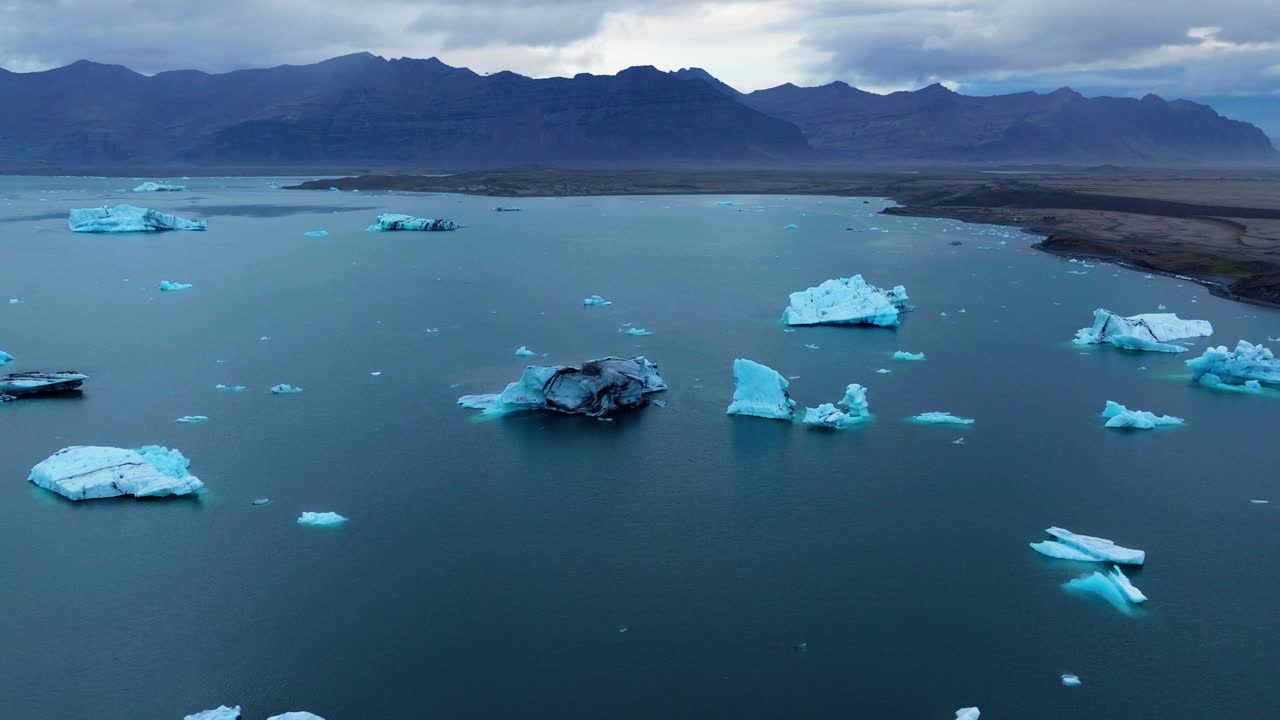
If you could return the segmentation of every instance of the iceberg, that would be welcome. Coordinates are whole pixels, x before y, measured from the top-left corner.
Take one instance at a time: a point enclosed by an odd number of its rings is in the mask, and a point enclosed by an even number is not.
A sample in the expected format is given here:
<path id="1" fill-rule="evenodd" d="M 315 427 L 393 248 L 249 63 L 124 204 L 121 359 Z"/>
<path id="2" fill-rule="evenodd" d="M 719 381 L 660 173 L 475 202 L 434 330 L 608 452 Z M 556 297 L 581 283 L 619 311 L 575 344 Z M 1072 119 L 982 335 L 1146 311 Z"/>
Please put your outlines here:
<path id="1" fill-rule="evenodd" d="M 897 325 L 900 312 L 904 311 L 908 297 L 905 287 L 899 285 L 890 290 L 878 288 L 865 282 L 860 274 L 849 277 L 828 280 L 815 287 L 790 294 L 788 307 L 784 311 L 783 320 L 786 325 L 848 324 L 867 324 L 885 327 Z"/>
<path id="2" fill-rule="evenodd" d="M 1185 424 L 1183 419 L 1167 415 L 1158 416 L 1151 412 L 1130 410 L 1126 407 L 1113 401 L 1107 400 L 1102 416 L 1108 419 L 1104 427 L 1113 428 L 1152 429 L 1158 426 L 1175 426 Z"/>
<path id="3" fill-rule="evenodd" d="M 521 345 L 513 354 L 518 357 L 525 357 L 534 356 L 536 353 L 530 350 L 525 346 Z"/>
<path id="4" fill-rule="evenodd" d="M 203 490 L 205 484 L 187 472 L 190 462 L 180 451 L 159 446 L 146 446 L 136 449 L 125 449 L 113 447 L 73 446 L 61 450 L 33 467 L 28 479 L 39 486 L 73 500 L 95 499 L 129 495 L 144 497 L 193 494 Z"/>
<path id="5" fill-rule="evenodd" d="M 613 304 L 606 300 L 600 295 L 591 295 L 591 296 L 583 300 L 583 306 L 605 306 Z"/>
<path id="6" fill-rule="evenodd" d="M 267 720 L 324 720 L 324 718 L 306 711 L 292 711 L 267 718 Z"/>
<path id="7" fill-rule="evenodd" d="M 208 228 L 205 220 L 190 220 L 174 215 L 143 208 L 122 204 L 111 207 L 76 209 L 70 210 L 68 224 L 71 232 L 92 233 L 120 233 L 177 230 L 202 231 Z"/>
<path id="8" fill-rule="evenodd" d="M 187 187 L 183 185 L 147 181 L 133 188 L 133 192 L 179 192 L 186 191 Z"/>
<path id="9" fill-rule="evenodd" d="M 329 237 L 329 232 L 324 230 L 311 230 L 303 233 L 305 237 L 312 238 L 322 238 Z"/>
<path id="10" fill-rule="evenodd" d="M 726 410 L 726 414 L 752 416 L 773 419 L 791 419 L 795 402 L 791 400 L 787 391 L 789 381 L 771 368 L 747 359 L 738 358 L 733 363 L 733 374 L 735 389 L 733 400 Z"/>
<path id="11" fill-rule="evenodd" d="M 916 422 L 926 424 L 938 424 L 971 425 L 975 423 L 974 419 L 959 417 L 946 412 L 926 412 L 909 418 Z"/>
<path id="12" fill-rule="evenodd" d="M 1199 377 L 1198 382 L 1204 386 L 1222 390 L 1247 394 L 1263 394 L 1263 386 L 1256 380 L 1247 380 L 1241 385 L 1234 385 L 1223 382 L 1221 378 L 1215 374 L 1211 373 L 1207 373 Z"/>
<path id="13" fill-rule="evenodd" d="M 867 389 L 859 384 L 848 384 L 844 398 L 837 404 L 824 403 L 816 408 L 806 408 L 802 423 L 823 427 L 842 429 L 848 428 L 870 419 L 869 404 L 866 398 Z"/>
<path id="14" fill-rule="evenodd" d="M 182 416 L 184 417 L 177 418 L 175 422 L 183 424 L 194 424 L 205 423 L 210 419 L 206 416 Z"/>
<path id="15" fill-rule="evenodd" d="M 0 376 L 0 401 L 44 394 L 56 394 L 77 391 L 88 376 L 72 371 L 62 371 L 60 372 L 28 372 Z M 3 357 L 0 357 L 0 364 L 4 363 Z"/>
<path id="16" fill-rule="evenodd" d="M 349 519 L 335 512 L 302 512 L 296 522 L 301 525 L 316 527 L 331 527 L 343 524 Z"/>
<path id="17" fill-rule="evenodd" d="M 926 359 L 925 353 L 913 353 L 906 351 L 899 350 L 894 352 L 891 359 L 905 361 L 922 361 Z"/>
<path id="18" fill-rule="evenodd" d="M 784 230 L 798 230 L 799 226 L 795 224 L 786 224 L 788 225 L 784 226 Z"/>
<path id="19" fill-rule="evenodd" d="M 401 231 L 449 231 L 456 230 L 459 226 L 453 220 L 445 219 L 419 218 L 403 214 L 380 214 L 375 220 L 374 224 L 369 227 L 368 231 L 378 232 Z"/>
<path id="20" fill-rule="evenodd" d="M 641 407 L 647 404 L 649 394 L 667 390 L 667 385 L 658 374 L 657 367 L 642 355 L 629 359 L 610 357 L 592 360 L 577 366 L 527 366 L 519 380 L 508 385 L 501 393 L 463 396 L 456 402 L 463 407 L 481 410 L 488 416 L 528 410 L 546 410 L 564 413 L 601 417 L 618 410 Z"/>
<path id="21" fill-rule="evenodd" d="M 496 212 L 519 212 L 523 210 L 517 207 L 503 206 L 496 206 L 493 210 Z"/>
<path id="22" fill-rule="evenodd" d="M 194 285 L 187 283 L 183 283 L 164 280 L 159 283 L 159 289 L 163 292 L 171 292 L 190 290 Z"/>
<path id="23" fill-rule="evenodd" d="M 1127 318 L 1105 309 L 1100 308 L 1094 311 L 1094 322 L 1092 326 L 1078 330 L 1073 343 L 1080 345 L 1107 343 L 1129 350 L 1182 353 L 1188 348 L 1170 343 L 1171 341 L 1189 338 L 1210 336 L 1213 332 L 1211 323 L 1201 320 L 1184 320 L 1171 313 L 1156 313 L 1135 315 Z"/>
<path id="24" fill-rule="evenodd" d="M 0 366 L 14 361 L 15 357 L 8 353 L 0 350 Z"/>
<path id="25" fill-rule="evenodd" d="M 1185 362 L 1192 371 L 1193 378 L 1202 384 L 1212 386 L 1230 385 L 1237 386 L 1247 385 L 1250 381 L 1254 381 L 1254 387 L 1260 391 L 1260 384 L 1280 384 L 1280 361 L 1275 358 L 1271 350 L 1260 344 L 1256 345 L 1241 339 L 1233 352 L 1223 346 L 1207 348 L 1200 357 Z"/>
<path id="26" fill-rule="evenodd" d="M 956 711 L 955 720 L 979 720 L 980 714 L 979 708 L 975 707 L 970 707 L 966 708 L 962 708 Z"/>
<path id="27" fill-rule="evenodd" d="M 1071 580 L 1063 586 L 1068 590 L 1099 595 L 1119 609 L 1126 610 L 1132 605 L 1141 604 L 1148 599 L 1124 574 L 1118 566 L 1113 566 L 1112 571 L 1105 575 L 1096 571 L 1091 574 Z"/>
<path id="28" fill-rule="evenodd" d="M 222 384 L 215 385 L 215 390 L 223 392 L 244 392 L 248 389 L 246 386 L 238 385 L 233 386 Z"/>
<path id="29" fill-rule="evenodd" d="M 1058 527 L 1049 527 L 1045 532 L 1056 539 L 1030 544 L 1030 547 L 1037 552 L 1052 558 L 1090 562 L 1106 562 L 1128 565 L 1142 565 L 1145 561 L 1145 551 L 1121 547 L 1108 539 L 1076 534 Z"/>
<path id="30" fill-rule="evenodd" d="M 1070 687 L 1079 687 L 1082 683 L 1079 677 L 1073 674 L 1061 674 L 1061 682 L 1063 686 Z"/>
<path id="31" fill-rule="evenodd" d="M 621 332 L 629 336 L 640 337 L 653 335 L 653 333 L 643 328 L 633 327 L 629 327 L 624 329 L 620 329 Z"/>
<path id="32" fill-rule="evenodd" d="M 225 706 L 221 706 L 215 709 L 202 711 L 194 714 L 185 716 L 183 720 L 239 720 L 241 711 L 239 706 L 231 707 Z"/>
<path id="33" fill-rule="evenodd" d="M 294 394 L 303 392 L 303 387 L 297 387 L 287 384 L 280 384 L 272 387 L 270 390 L 272 394 Z"/>

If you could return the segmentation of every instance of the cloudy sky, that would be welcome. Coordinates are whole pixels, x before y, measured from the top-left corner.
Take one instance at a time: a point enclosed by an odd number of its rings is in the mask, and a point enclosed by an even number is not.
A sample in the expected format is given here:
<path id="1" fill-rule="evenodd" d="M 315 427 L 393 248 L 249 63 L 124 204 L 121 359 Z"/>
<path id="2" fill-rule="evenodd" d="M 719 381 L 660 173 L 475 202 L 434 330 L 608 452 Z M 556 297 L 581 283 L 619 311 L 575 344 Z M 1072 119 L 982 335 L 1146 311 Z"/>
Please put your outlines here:
<path id="1" fill-rule="evenodd" d="M 1280 0 L 786 0 L 695 3 L 673 0 L 139 0 L 0 0 L 0 66 L 17 71 L 41 70 L 84 58 L 122 64 L 142 72 L 191 67 L 211 71 L 313 61 L 360 50 L 388 57 L 436 57 L 483 72 L 507 69 L 534 76 L 610 73 L 635 64 L 650 64 L 666 69 L 700 65 L 741 90 L 751 90 L 788 82 L 819 84 L 837 79 L 880 92 L 939 82 L 976 94 L 1070 86 L 1089 94 L 1160 95 L 1210 100 L 1280 133 Z"/>

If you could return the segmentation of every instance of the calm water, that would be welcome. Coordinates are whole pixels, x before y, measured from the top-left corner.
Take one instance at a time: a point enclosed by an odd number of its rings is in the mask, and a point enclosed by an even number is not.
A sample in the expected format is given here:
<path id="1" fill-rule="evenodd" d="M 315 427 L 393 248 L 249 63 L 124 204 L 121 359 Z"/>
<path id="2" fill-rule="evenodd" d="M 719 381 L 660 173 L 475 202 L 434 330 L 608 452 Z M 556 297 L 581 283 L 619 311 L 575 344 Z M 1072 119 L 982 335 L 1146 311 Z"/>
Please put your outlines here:
<path id="1" fill-rule="evenodd" d="M 0 178 L 0 347 L 19 357 L 12 370 L 77 368 L 93 377 L 82 399 L 8 403 L 0 417 L 0 718 L 165 720 L 223 703 L 244 705 L 246 720 L 303 708 L 334 720 L 365 718 L 950 718 L 957 707 L 978 704 L 987 718 L 1263 718 L 1280 709 L 1276 558 L 1280 556 L 1279 402 L 1188 386 L 1180 357 L 1073 348 L 1067 341 L 1099 305 L 1129 313 L 1168 310 L 1214 322 L 1216 345 L 1280 336 L 1280 313 L 1216 299 L 1194 284 L 1101 265 L 1074 276 L 1079 266 L 1029 249 L 1030 238 L 1005 229 L 878 215 L 882 200 L 807 198 L 654 197 L 526 200 L 269 190 L 266 179 L 193 179 L 186 195 L 131 196 L 132 179 Z M 604 421 L 533 414 L 483 422 L 453 403 L 462 394 L 500 390 L 526 363 L 512 352 L 523 343 L 557 364 L 642 352 L 661 366 L 668 404 Z M 66 502 L 25 482 L 31 466 L 67 444 L 178 446 L 210 489 L 199 500 Z M 789 374 L 800 406 L 837 401 L 850 381 L 867 385 L 875 422 L 845 434 L 722 414 L 732 394 L 731 361 L 741 355 Z M 898 329 L 812 328 L 786 334 L 777 321 L 788 292 L 859 271 L 875 284 L 906 284 L 917 308 Z M 1132 617 L 1059 587 L 1093 567 L 1043 559 L 1025 547 L 1053 523 L 1148 551 L 1149 565 L 1129 575 L 1152 600 Z M 209 219 L 209 232 L 122 236 L 71 235 L 66 209 L 127 201 Z M 1098 415 L 1107 399 L 1188 419 L 1186 427 L 1138 435 L 1105 430 Z M 381 210 L 454 217 L 470 227 L 452 234 L 370 234 L 362 230 Z M 902 418 L 934 409 L 977 418 L 969 430 L 911 425 Z M 296 526 L 300 510 L 338 511 L 352 520 L 336 531 Z M 194 283 L 191 292 L 160 295 L 160 279 Z M 922 364 L 890 361 L 895 349 L 928 353 Z M 303 395 L 272 397 L 274 383 L 303 385 Z M 618 332 L 628 321 L 655 333 L 638 339 Z M 615 301 L 609 308 L 582 308 L 592 292 Z M 216 383 L 249 385 L 246 394 L 215 393 Z M 1060 687 L 1062 672 L 1080 674 L 1083 688 Z M 209 415 L 206 425 L 176 425 L 181 415 Z M 525 212 L 493 213 L 498 201 Z"/>

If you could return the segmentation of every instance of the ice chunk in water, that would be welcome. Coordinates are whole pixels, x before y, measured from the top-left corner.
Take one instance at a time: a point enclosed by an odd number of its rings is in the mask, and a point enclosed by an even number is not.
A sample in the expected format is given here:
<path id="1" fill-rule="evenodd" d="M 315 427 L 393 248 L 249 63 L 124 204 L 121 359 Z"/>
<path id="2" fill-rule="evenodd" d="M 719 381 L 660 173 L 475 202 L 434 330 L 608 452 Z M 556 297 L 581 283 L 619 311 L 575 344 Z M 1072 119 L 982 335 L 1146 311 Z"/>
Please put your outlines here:
<path id="1" fill-rule="evenodd" d="M 237 385 L 232 386 L 232 385 L 219 384 L 215 386 L 215 390 L 223 392 L 234 392 L 238 393 L 247 391 L 247 386 Z"/>
<path id="2" fill-rule="evenodd" d="M 207 223 L 203 220 L 190 220 L 174 215 L 129 205 L 122 204 L 111 207 L 73 209 L 69 211 L 68 225 L 71 231 L 86 233 L 115 233 L 144 232 L 168 230 L 181 230 L 202 231 L 207 229 Z"/>
<path id="3" fill-rule="evenodd" d="M 1184 320 L 1172 313 L 1157 313 L 1136 315 L 1127 318 L 1105 309 L 1095 309 L 1093 326 L 1078 330 L 1074 341 L 1078 345 L 1108 343 L 1124 349 L 1165 352 L 1184 352 L 1187 348 L 1169 343 L 1175 340 L 1213 335 L 1213 328 L 1207 320 Z"/>
<path id="4" fill-rule="evenodd" d="M 16 359 L 12 355 L 4 351 L 0 351 L 0 366 L 14 361 Z"/>
<path id="5" fill-rule="evenodd" d="M 851 384 L 847 386 L 844 398 L 837 404 L 826 403 L 814 408 L 807 408 L 802 422 L 807 424 L 839 429 L 847 428 L 870 419 L 869 404 L 866 398 L 867 389 L 859 384 Z"/>
<path id="6" fill-rule="evenodd" d="M 194 424 L 205 423 L 210 419 L 206 416 L 183 416 L 176 420 L 177 423 L 188 424 Z"/>
<path id="7" fill-rule="evenodd" d="M 1271 350 L 1260 344 L 1256 345 L 1240 339 L 1234 351 L 1230 351 L 1224 346 L 1206 349 L 1200 357 L 1185 362 L 1192 371 L 1193 378 L 1205 385 L 1245 385 L 1249 380 L 1261 384 L 1280 384 L 1280 360 L 1276 359 Z M 1206 380 L 1209 375 L 1213 377 Z"/>
<path id="8" fill-rule="evenodd" d="M 799 226 L 793 223 L 794 224 L 788 224 L 784 226 L 784 230 L 798 230 Z"/>
<path id="9" fill-rule="evenodd" d="M 926 424 L 938 424 L 969 425 L 974 424 L 975 420 L 973 419 L 954 416 L 947 412 L 937 412 L 936 411 L 922 413 L 911 418 L 915 422 Z"/>
<path id="10" fill-rule="evenodd" d="M 302 525 L 316 527 L 331 527 L 343 524 L 349 519 L 335 512 L 302 512 L 296 523 Z"/>
<path id="11" fill-rule="evenodd" d="M 611 301 L 607 301 L 601 295 L 591 295 L 591 296 L 583 300 L 583 306 L 601 306 L 612 305 Z"/>
<path id="12" fill-rule="evenodd" d="M 294 394 L 303 392 L 303 387 L 297 387 L 287 384 L 274 385 L 270 390 L 272 394 Z"/>
<path id="13" fill-rule="evenodd" d="M 401 231 L 449 231 L 456 230 L 459 226 L 451 219 L 441 219 L 419 218 L 403 214 L 380 214 L 375 220 L 374 224 L 369 227 L 369 231 L 378 232 Z"/>
<path id="14" fill-rule="evenodd" d="M 727 408 L 726 414 L 746 415 L 772 419 L 791 419 L 795 402 L 791 400 L 787 391 L 789 381 L 771 368 L 747 359 L 738 358 L 734 360 L 733 371 L 735 390 L 732 403 Z"/>
<path id="15" fill-rule="evenodd" d="M 190 290 L 194 285 L 187 283 L 174 282 L 172 281 L 164 280 L 159 283 L 159 289 L 163 292 L 171 292 Z"/>
<path id="16" fill-rule="evenodd" d="M 1149 599 L 1131 583 L 1118 566 L 1113 566 L 1112 571 L 1105 575 L 1096 571 L 1091 574 L 1074 579 L 1063 585 L 1067 590 L 1098 595 L 1119 609 L 1128 610 L 1130 605 L 1140 604 Z"/>
<path id="17" fill-rule="evenodd" d="M 788 307 L 784 310 L 783 321 L 788 325 L 847 324 L 867 324 L 886 327 L 898 325 L 900 312 L 904 310 L 908 298 L 905 287 L 899 285 L 888 291 L 871 285 L 858 274 L 850 277 L 827 280 L 820 285 L 790 294 Z"/>
<path id="18" fill-rule="evenodd" d="M 95 499 L 131 495 L 142 497 L 191 494 L 202 490 L 205 484 L 187 472 L 190 462 L 180 451 L 159 446 L 146 446 L 136 449 L 125 449 L 113 447 L 73 446 L 61 450 L 33 467 L 28 479 L 37 485 L 73 500 Z"/>
<path id="19" fill-rule="evenodd" d="M 329 237 L 329 232 L 324 230 L 312 230 L 304 232 L 304 237 L 315 238 L 322 238 Z"/>
<path id="20" fill-rule="evenodd" d="M 1108 562 L 1120 564 L 1141 565 L 1145 562 L 1145 551 L 1121 547 L 1108 539 L 1084 535 L 1079 535 L 1058 527 L 1050 527 L 1045 531 L 1056 540 L 1031 543 L 1030 547 L 1037 552 L 1052 558 L 1090 562 Z"/>
<path id="21" fill-rule="evenodd" d="M 647 329 L 635 327 L 629 327 L 624 329 L 620 329 L 621 332 L 629 336 L 641 337 L 645 336 L 649 336 L 653 334 L 652 332 L 647 330 Z"/>
<path id="22" fill-rule="evenodd" d="M 888 369 L 884 368 L 881 368 L 874 371 L 878 374 L 888 374 L 892 373 L 892 371 Z"/>
<path id="23" fill-rule="evenodd" d="M 514 351 L 514 355 L 518 357 L 528 357 L 536 355 L 536 353 L 530 350 L 525 346 L 522 345 Z"/>
<path id="24" fill-rule="evenodd" d="M 1108 419 L 1104 427 L 1113 428 L 1152 429 L 1158 426 L 1175 426 L 1185 424 L 1183 419 L 1167 415 L 1158 416 L 1151 412 L 1131 410 L 1124 406 L 1113 401 L 1107 400 L 1102 416 Z"/>
<path id="25" fill-rule="evenodd" d="M 589 361 L 579 366 L 526 367 L 520 379 L 510 384 L 499 394 L 469 395 L 459 398 L 458 404 L 464 407 L 481 410 L 488 416 L 528 410 L 544 410 L 600 417 L 621 409 L 640 407 L 647 404 L 649 394 L 666 390 L 667 386 L 657 371 L 657 367 L 641 355 L 630 359 L 611 357 Z"/>
<path id="26" fill-rule="evenodd" d="M 926 359 L 925 353 L 913 353 L 900 350 L 894 352 L 892 357 L 894 360 L 911 361 L 922 361 Z"/>
<path id="27" fill-rule="evenodd" d="M 970 707 L 966 708 L 962 708 L 956 711 L 955 720 L 979 720 L 980 714 L 979 708 L 975 707 Z"/>
<path id="28" fill-rule="evenodd" d="M 306 711 L 291 711 L 283 714 L 270 717 L 266 720 L 323 720 L 325 719 Z"/>
<path id="29" fill-rule="evenodd" d="M 1080 679 L 1077 675 L 1071 674 L 1061 674 L 1061 682 L 1063 686 L 1070 687 L 1077 687 L 1082 684 Z"/>
<path id="30" fill-rule="evenodd" d="M 239 720 L 241 711 L 239 706 L 231 707 L 225 706 L 221 706 L 215 709 L 202 711 L 194 714 L 185 716 L 183 720 Z"/>
<path id="31" fill-rule="evenodd" d="M 186 191 L 187 187 L 184 185 L 146 181 L 133 188 L 133 192 L 179 192 Z"/>

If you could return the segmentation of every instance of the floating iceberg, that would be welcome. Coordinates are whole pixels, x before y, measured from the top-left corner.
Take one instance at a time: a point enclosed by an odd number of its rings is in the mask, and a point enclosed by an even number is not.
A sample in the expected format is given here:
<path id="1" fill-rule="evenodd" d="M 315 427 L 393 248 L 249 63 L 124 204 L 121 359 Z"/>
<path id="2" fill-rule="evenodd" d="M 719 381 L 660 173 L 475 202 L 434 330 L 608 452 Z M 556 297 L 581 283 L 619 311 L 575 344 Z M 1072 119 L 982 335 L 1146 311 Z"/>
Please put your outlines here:
<path id="1" fill-rule="evenodd" d="M 35 466 L 28 479 L 37 485 L 73 500 L 95 499 L 131 495 L 138 497 L 185 495 L 201 491 L 205 484 L 187 472 L 190 462 L 180 451 L 158 446 L 145 446 L 136 450 L 111 447 L 74 446 L 64 448 Z"/>
<path id="2" fill-rule="evenodd" d="M 398 231 L 449 231 L 456 230 L 459 226 L 453 220 L 445 219 L 419 218 L 403 214 L 381 214 L 375 219 L 375 223 L 368 228 L 369 231 L 379 232 Z"/>
<path id="3" fill-rule="evenodd" d="M 0 351 L 0 366 L 14 361 L 16 359 L 12 355 L 4 351 Z"/>
<path id="4" fill-rule="evenodd" d="M 606 300 L 600 295 L 591 295 L 591 296 L 583 300 L 583 306 L 605 306 L 613 304 Z"/>
<path id="5" fill-rule="evenodd" d="M 1247 394 L 1263 394 L 1263 387 L 1257 380 L 1247 380 L 1243 385 L 1234 385 L 1223 382 L 1220 377 L 1212 373 L 1207 373 L 1199 377 L 1198 382 L 1204 386 L 1222 390 Z"/>
<path id="6" fill-rule="evenodd" d="M 1102 416 L 1108 419 L 1104 427 L 1113 428 L 1152 429 L 1159 426 L 1173 426 L 1185 424 L 1183 419 L 1167 415 L 1158 416 L 1151 412 L 1130 410 L 1126 407 L 1113 401 L 1107 400 Z"/>
<path id="7" fill-rule="evenodd" d="M 215 390 L 223 392 L 234 392 L 238 393 L 247 391 L 247 386 L 238 385 L 230 386 L 232 385 L 219 384 L 215 386 Z"/>
<path id="8" fill-rule="evenodd" d="M 786 224 L 788 225 L 784 226 L 784 230 L 798 230 L 799 226 L 795 224 Z"/>
<path id="9" fill-rule="evenodd" d="M 727 414 L 752 416 L 773 419 L 791 419 L 795 402 L 791 400 L 787 391 L 789 381 L 771 368 L 747 359 L 738 358 L 733 363 L 733 374 L 735 389 L 733 400 L 726 410 Z"/>
<path id="10" fill-rule="evenodd" d="M 946 412 L 927 412 L 915 416 L 910 419 L 916 422 L 926 424 L 940 424 L 969 425 L 974 424 L 975 420 L 973 419 L 954 416 Z"/>
<path id="11" fill-rule="evenodd" d="M 1224 346 L 1206 349 L 1201 357 L 1186 361 L 1187 366 L 1192 370 L 1194 379 L 1205 385 L 1244 385 L 1250 381 L 1260 384 L 1280 384 L 1280 360 L 1276 359 L 1270 349 L 1241 340 L 1234 351 L 1230 351 Z"/>
<path id="12" fill-rule="evenodd" d="M 231 707 L 225 706 L 221 706 L 215 709 L 202 711 L 194 714 L 185 716 L 183 720 L 239 720 L 241 711 L 239 706 Z"/>
<path id="13" fill-rule="evenodd" d="M 513 354 L 518 357 L 527 357 L 534 356 L 536 353 L 530 350 L 525 346 L 521 345 Z"/>
<path id="14" fill-rule="evenodd" d="M 496 212 L 519 212 L 523 209 L 517 207 L 501 206 L 496 206 L 493 210 Z"/>
<path id="15" fill-rule="evenodd" d="M 956 711 L 955 720 L 979 720 L 980 714 L 979 708 L 975 707 L 970 707 L 966 708 L 962 708 Z"/>
<path id="16" fill-rule="evenodd" d="M 164 280 L 159 283 L 159 289 L 163 292 L 171 292 L 190 290 L 194 285 L 187 283 L 183 283 Z"/>
<path id="17" fill-rule="evenodd" d="M 175 422 L 183 424 L 198 424 L 207 422 L 210 419 L 206 416 L 182 416 L 184 417 L 177 418 Z"/>
<path id="18" fill-rule="evenodd" d="M 1052 558 L 1090 562 L 1106 562 L 1131 565 L 1142 565 L 1145 561 L 1145 552 L 1119 546 L 1109 539 L 1076 534 L 1058 527 L 1049 527 L 1045 532 L 1057 539 L 1035 543 L 1030 543 L 1030 547 L 1037 552 Z"/>
<path id="19" fill-rule="evenodd" d="M 838 429 L 848 428 L 870 419 L 869 404 L 866 398 L 867 389 L 859 384 L 851 384 L 847 386 L 844 398 L 837 404 L 826 403 L 814 408 L 806 408 L 802 423 Z"/>
<path id="20" fill-rule="evenodd" d="M 463 396 L 458 401 L 459 405 L 493 415 L 529 410 L 544 410 L 600 417 L 618 410 L 639 407 L 647 404 L 649 394 L 666 390 L 667 386 L 658 373 L 655 365 L 641 355 L 630 359 L 611 357 L 589 361 L 578 366 L 527 366 L 519 380 L 508 385 L 501 393 Z"/>
<path id="21" fill-rule="evenodd" d="M 183 185 L 147 181 L 133 188 L 133 192 L 179 192 L 186 191 L 187 187 Z"/>
<path id="22" fill-rule="evenodd" d="M 0 401 L 44 394 L 55 394 L 76 391 L 88 377 L 82 374 L 71 371 L 59 372 L 28 372 L 0 376 Z M 0 353 L 0 365 L 5 363 L 4 353 Z"/>
<path id="23" fill-rule="evenodd" d="M 624 329 L 620 329 L 621 332 L 629 336 L 641 337 L 645 336 L 649 336 L 653 334 L 652 332 L 647 330 L 647 329 L 635 327 L 629 327 Z"/>
<path id="24" fill-rule="evenodd" d="M 1079 677 L 1073 674 L 1061 674 L 1061 682 L 1063 686 L 1070 687 L 1079 687 L 1082 683 Z"/>
<path id="25" fill-rule="evenodd" d="M 899 350 L 894 352 L 891 359 L 906 361 L 922 361 L 926 359 L 925 353 L 913 353 L 906 351 Z"/>
<path id="26" fill-rule="evenodd" d="M 888 374 L 892 373 L 892 371 L 888 369 L 884 368 L 881 368 L 874 371 L 878 374 Z"/>
<path id="27" fill-rule="evenodd" d="M 306 711 L 291 711 L 283 714 L 270 717 L 266 720 L 323 720 L 325 719 Z"/>
<path id="28" fill-rule="evenodd" d="M 302 525 L 316 527 L 333 527 L 347 522 L 348 518 L 334 512 L 302 512 L 296 523 Z"/>
<path id="29" fill-rule="evenodd" d="M 1118 566 L 1113 566 L 1112 571 L 1105 575 L 1096 571 L 1092 574 L 1071 580 L 1063 586 L 1068 590 L 1099 595 L 1119 609 L 1127 610 L 1130 605 L 1141 604 L 1148 599 L 1124 574 Z"/>
<path id="30" fill-rule="evenodd" d="M 723 201 L 719 201 L 717 204 L 720 206 L 728 207 L 736 205 L 735 201 L 725 200 Z"/>
<path id="31" fill-rule="evenodd" d="M 138 207 L 122 204 L 110 207 L 75 209 L 70 210 L 68 224 L 71 231 L 86 233 L 115 233 L 144 232 L 168 230 L 181 230 L 202 231 L 208 228 L 205 220 L 188 220 L 178 216 Z"/>
<path id="32" fill-rule="evenodd" d="M 1167 352 L 1185 352 L 1187 348 L 1169 343 L 1174 340 L 1210 336 L 1213 332 L 1211 323 L 1201 320 L 1184 320 L 1171 313 L 1157 313 L 1137 315 L 1125 318 L 1107 309 L 1095 309 L 1093 326 L 1078 330 L 1073 342 L 1079 345 L 1109 343 L 1122 348 L 1132 350 Z"/>
<path id="33" fill-rule="evenodd" d="M 851 277 L 827 280 L 816 287 L 790 294 L 788 307 L 784 310 L 783 321 L 788 325 L 844 324 L 867 324 L 885 327 L 898 325 L 898 315 L 903 311 L 908 298 L 905 287 L 900 285 L 888 290 L 875 287 L 865 282 L 860 274 Z"/>
<path id="34" fill-rule="evenodd" d="M 329 237 L 329 232 L 324 230 L 311 230 L 303 233 L 305 237 L 312 238 L 322 238 Z"/>
<path id="35" fill-rule="evenodd" d="M 303 392 L 303 387 L 297 387 L 287 384 L 280 384 L 272 387 L 270 390 L 272 394 L 294 394 Z"/>

